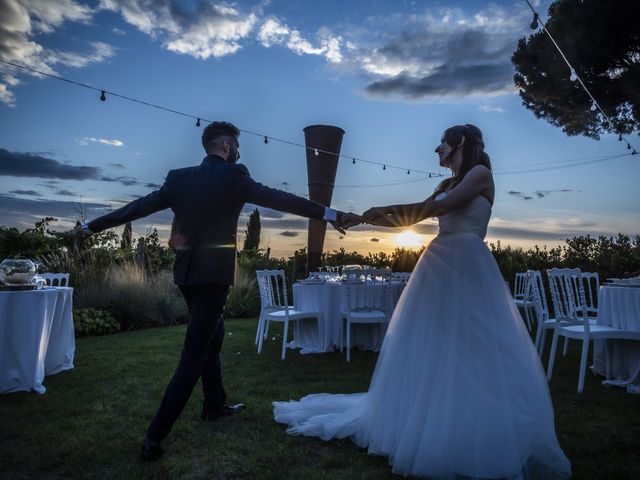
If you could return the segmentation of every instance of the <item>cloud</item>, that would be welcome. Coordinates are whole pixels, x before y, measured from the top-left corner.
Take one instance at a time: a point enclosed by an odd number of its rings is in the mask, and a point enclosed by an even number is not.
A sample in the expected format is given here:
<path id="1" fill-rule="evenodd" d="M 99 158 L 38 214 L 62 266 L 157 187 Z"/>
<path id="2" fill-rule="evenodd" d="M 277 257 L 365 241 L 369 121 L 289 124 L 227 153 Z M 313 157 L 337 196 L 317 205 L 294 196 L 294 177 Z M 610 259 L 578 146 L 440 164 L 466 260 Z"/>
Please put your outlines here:
<path id="1" fill-rule="evenodd" d="M 39 192 L 31 190 L 15 190 L 8 193 L 19 195 L 34 196 L 41 196 L 41 194 Z"/>
<path id="2" fill-rule="evenodd" d="M 145 187 L 155 189 L 161 188 L 159 187 L 162 185 L 158 184 L 149 182 L 145 184 Z"/>
<path id="3" fill-rule="evenodd" d="M 125 186 L 131 186 L 138 185 L 141 183 L 133 177 L 122 176 L 116 177 L 100 176 L 99 180 L 107 182 L 117 182 Z"/>
<path id="4" fill-rule="evenodd" d="M 76 196 L 76 194 L 68 190 L 64 189 L 61 189 L 56 192 L 57 195 L 66 196 Z"/>
<path id="5" fill-rule="evenodd" d="M 373 237 L 375 238 L 369 238 L 371 239 L 368 241 L 373 242 L 375 243 L 380 242 L 380 239 L 378 238 Z"/>
<path id="6" fill-rule="evenodd" d="M 300 31 L 290 28 L 287 24 L 272 16 L 266 19 L 259 28 L 257 35 L 257 39 L 264 47 L 269 48 L 273 46 L 283 46 L 287 48 L 298 55 L 322 55 L 329 62 L 333 64 L 338 64 L 342 62 L 343 58 L 341 51 L 342 38 L 332 34 L 328 29 L 323 28 L 318 31 L 319 46 L 315 46 L 309 41 L 303 37 Z"/>
<path id="7" fill-rule="evenodd" d="M 15 152 L 11 152 L 5 149 L 0 149 L 0 176 L 28 177 L 43 178 L 50 178 L 70 180 L 98 180 L 108 182 L 117 182 L 127 186 L 139 185 L 140 183 L 136 178 L 124 176 L 114 177 L 103 175 L 101 168 L 90 166 L 77 166 L 60 163 L 59 161 L 31 153 Z"/>
<path id="8" fill-rule="evenodd" d="M 113 57 L 115 54 L 115 49 L 111 46 L 103 42 L 91 42 L 92 51 L 88 53 L 82 54 L 76 52 L 50 51 L 45 55 L 45 62 L 50 65 L 60 64 L 63 65 L 76 68 L 82 68 L 94 63 L 100 63 L 109 58 Z"/>
<path id="9" fill-rule="evenodd" d="M 367 77 L 369 81 L 364 91 L 375 97 L 399 97 L 411 100 L 454 98 L 474 96 L 484 97 L 515 93 L 512 79 L 514 70 L 510 58 L 517 40 L 527 32 L 526 11 L 515 6 L 510 10 L 493 4 L 474 13 L 468 14 L 457 8 L 445 8 L 431 9 L 421 15 L 394 15 L 381 18 L 371 18 L 367 21 L 369 31 L 377 30 L 381 32 L 368 46 L 351 45 L 347 50 L 349 56 L 347 64 Z M 500 111 L 493 107 L 486 107 L 488 111 Z"/>
<path id="10" fill-rule="evenodd" d="M 487 112 L 505 113 L 506 111 L 505 109 L 501 107 L 497 107 L 489 105 L 481 105 L 479 108 L 480 111 Z"/>
<path id="11" fill-rule="evenodd" d="M 284 231 L 280 232 L 280 235 L 287 237 L 296 237 L 300 234 L 298 232 L 290 231 Z"/>
<path id="12" fill-rule="evenodd" d="M 557 189 L 553 190 L 539 190 L 535 191 L 531 194 L 526 194 L 522 192 L 518 191 L 514 191 L 512 190 L 507 192 L 507 194 L 525 200 L 531 200 L 535 198 L 541 199 L 546 197 L 554 193 L 560 192 L 561 193 L 571 192 L 575 190 L 569 189 Z"/>
<path id="13" fill-rule="evenodd" d="M 30 177 L 51 178 L 75 180 L 80 180 L 95 179 L 99 177 L 100 171 L 99 167 L 85 166 L 76 166 L 64 164 L 52 159 L 29 153 L 11 152 L 5 149 L 0 149 L 0 176 Z"/>
<path id="14" fill-rule="evenodd" d="M 125 145 L 123 141 L 116 139 L 108 139 L 92 137 L 84 137 L 78 141 L 80 145 L 85 146 L 91 143 L 97 143 L 117 147 L 121 147 Z M 116 165 L 125 168 L 123 164 L 114 164 Z M 109 165 L 114 165 L 113 163 Z"/>
<path id="15" fill-rule="evenodd" d="M 198 1 L 188 7 L 184 3 L 167 0 L 101 0 L 100 8 L 120 13 L 125 21 L 154 38 L 160 39 L 167 50 L 205 60 L 211 57 L 221 57 L 235 53 L 242 48 L 240 41 L 247 38 L 253 30 L 258 20 L 257 11 L 249 13 L 243 12 L 233 4 L 215 4 L 208 2 Z"/>
<path id="16" fill-rule="evenodd" d="M 102 62 L 116 54 L 114 48 L 105 42 L 93 42 L 88 44 L 89 52 L 73 52 L 47 48 L 37 41 L 35 37 L 52 33 L 67 22 L 89 23 L 94 15 L 95 10 L 74 0 L 5 0 L 0 3 L 0 56 L 5 60 L 39 70 L 49 74 L 55 74 L 54 65 L 62 65 L 77 68 L 85 67 L 91 64 Z M 21 80 L 17 76 L 40 76 L 36 74 L 17 72 L 12 67 L 2 66 L 0 70 L 0 101 L 9 106 L 15 106 L 16 98 L 12 88 L 20 84 Z"/>
<path id="17" fill-rule="evenodd" d="M 100 203 L 84 203 L 80 206 L 77 202 L 68 201 L 46 200 L 38 200 L 19 198 L 10 196 L 0 193 L 0 224 L 8 226 L 31 227 L 35 221 L 47 216 L 52 216 L 71 224 L 78 218 L 79 209 L 86 210 L 87 218 L 94 218 L 107 212 L 111 206 Z"/>
<path id="18" fill-rule="evenodd" d="M 120 163 L 110 163 L 107 165 L 117 168 L 122 169 L 126 169 L 126 166 L 124 164 Z"/>
<path id="19" fill-rule="evenodd" d="M 126 31 L 123 30 L 116 27 L 115 27 L 111 30 L 114 34 L 122 36 L 125 35 L 126 35 Z"/>

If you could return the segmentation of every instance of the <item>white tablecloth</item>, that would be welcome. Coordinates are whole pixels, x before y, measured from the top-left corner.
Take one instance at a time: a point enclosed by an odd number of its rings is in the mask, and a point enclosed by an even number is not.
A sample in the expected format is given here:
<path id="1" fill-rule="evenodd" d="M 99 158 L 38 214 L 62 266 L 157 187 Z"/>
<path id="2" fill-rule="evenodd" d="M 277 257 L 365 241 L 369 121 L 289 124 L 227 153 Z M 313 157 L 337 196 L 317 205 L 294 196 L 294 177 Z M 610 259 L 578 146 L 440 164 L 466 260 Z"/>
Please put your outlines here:
<path id="1" fill-rule="evenodd" d="M 45 289 L 30 291 L 0 292 L 0 393 L 34 390 L 42 395 L 47 389 L 42 385 L 45 375 L 50 375 L 72 368 L 75 350 L 75 340 L 72 311 L 73 297 L 73 287 L 50 287 Z"/>
<path id="2" fill-rule="evenodd" d="M 294 283 L 293 288 L 294 305 L 297 310 L 318 311 L 321 325 L 319 334 L 316 320 L 312 319 L 299 320 L 295 322 L 294 335 L 294 340 L 287 345 L 291 348 L 301 348 L 301 354 L 329 352 L 340 345 L 341 313 L 347 310 L 347 286 L 339 283 L 311 284 Z M 379 324 L 361 324 L 352 326 L 352 346 L 357 348 L 377 351 L 381 346 L 387 327 Z M 403 289 L 403 284 L 391 282 L 391 299 L 392 307 L 396 306 Z"/>
<path id="3" fill-rule="evenodd" d="M 628 340 L 607 340 L 594 342 L 594 371 L 606 377 L 607 383 L 623 385 L 629 384 L 636 387 L 640 386 L 640 342 Z M 611 286 L 601 286 L 599 293 L 599 299 L 598 324 L 629 330 L 635 330 L 640 331 L 640 288 Z"/>

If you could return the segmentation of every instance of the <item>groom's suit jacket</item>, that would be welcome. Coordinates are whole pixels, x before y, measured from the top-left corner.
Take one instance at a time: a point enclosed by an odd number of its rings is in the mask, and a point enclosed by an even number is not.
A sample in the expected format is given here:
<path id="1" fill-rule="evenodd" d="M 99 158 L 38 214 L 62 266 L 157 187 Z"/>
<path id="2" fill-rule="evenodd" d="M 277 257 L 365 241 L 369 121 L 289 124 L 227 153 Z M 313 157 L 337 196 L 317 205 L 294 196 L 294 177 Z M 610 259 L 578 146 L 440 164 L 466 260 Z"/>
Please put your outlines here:
<path id="1" fill-rule="evenodd" d="M 94 233 L 126 223 L 171 207 L 176 217 L 179 236 L 175 243 L 177 248 L 174 266 L 174 280 L 177 285 L 197 285 L 215 283 L 225 285 L 233 285 L 236 256 L 236 235 L 239 216 L 246 202 L 314 219 L 323 219 L 325 211 L 324 205 L 255 182 L 244 165 L 227 163 L 221 156 L 207 155 L 199 166 L 170 170 L 161 188 L 89 223 L 88 226 Z"/>

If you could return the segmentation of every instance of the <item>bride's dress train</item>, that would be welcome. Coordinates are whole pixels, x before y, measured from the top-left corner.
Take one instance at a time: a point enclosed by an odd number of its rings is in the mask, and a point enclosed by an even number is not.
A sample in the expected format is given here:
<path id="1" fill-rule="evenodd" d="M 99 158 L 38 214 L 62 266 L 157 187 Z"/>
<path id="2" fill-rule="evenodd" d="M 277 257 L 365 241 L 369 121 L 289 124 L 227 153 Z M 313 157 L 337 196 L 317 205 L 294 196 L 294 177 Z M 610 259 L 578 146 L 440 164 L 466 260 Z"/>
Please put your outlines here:
<path id="1" fill-rule="evenodd" d="M 368 392 L 356 394 L 313 394 L 296 401 L 273 403 L 275 420 L 289 425 L 288 433 L 319 437 L 324 440 L 348 437 L 371 454 L 387 456 L 396 474 L 432 478 L 568 478 L 571 474 L 570 463 L 559 446 L 555 432 L 552 404 L 544 372 L 537 354 L 494 259 L 483 241 L 491 211 L 490 203 L 483 197 L 477 197 L 464 209 L 440 217 L 440 233 L 423 253 L 393 313 Z"/>

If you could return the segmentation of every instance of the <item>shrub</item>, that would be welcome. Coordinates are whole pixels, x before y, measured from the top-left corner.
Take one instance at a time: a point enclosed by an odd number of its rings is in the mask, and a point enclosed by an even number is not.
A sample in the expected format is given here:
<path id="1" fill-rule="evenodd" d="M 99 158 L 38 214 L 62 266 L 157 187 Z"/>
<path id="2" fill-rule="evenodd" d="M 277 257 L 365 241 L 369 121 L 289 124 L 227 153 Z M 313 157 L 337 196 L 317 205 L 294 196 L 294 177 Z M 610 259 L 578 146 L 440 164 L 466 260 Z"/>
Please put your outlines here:
<path id="1" fill-rule="evenodd" d="M 75 309 L 73 315 L 75 333 L 77 337 L 104 335 L 120 331 L 120 325 L 111 313 L 103 310 L 99 310 L 92 308 L 87 308 L 83 309 Z"/>
<path id="2" fill-rule="evenodd" d="M 224 311 L 224 318 L 252 317 L 258 315 L 260 310 L 260 301 L 256 278 L 255 270 L 252 271 L 244 267 L 237 268 L 235 285 L 231 287 Z"/>
<path id="3" fill-rule="evenodd" d="M 177 288 L 173 283 L 171 273 L 164 271 L 152 276 L 145 273 L 145 269 L 133 262 L 126 262 L 121 265 L 112 265 L 103 276 L 103 280 L 94 285 L 86 285 L 76 296 L 76 302 L 79 306 L 96 308 L 109 310 L 119 319 L 122 329 L 127 330 L 172 325 L 185 322 L 188 314 L 186 304 Z"/>

